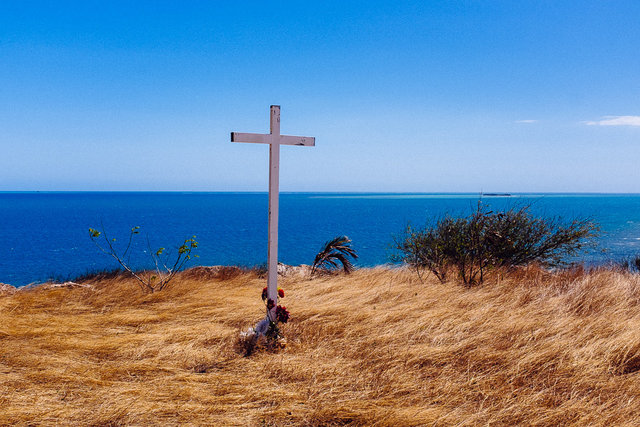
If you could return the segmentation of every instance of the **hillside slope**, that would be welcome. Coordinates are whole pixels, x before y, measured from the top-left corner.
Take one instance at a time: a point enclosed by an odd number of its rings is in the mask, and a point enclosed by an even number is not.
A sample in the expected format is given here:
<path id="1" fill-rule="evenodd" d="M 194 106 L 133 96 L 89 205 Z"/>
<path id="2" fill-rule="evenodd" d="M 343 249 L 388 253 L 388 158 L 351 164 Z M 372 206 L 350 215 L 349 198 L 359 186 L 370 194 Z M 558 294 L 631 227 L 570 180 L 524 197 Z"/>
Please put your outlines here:
<path id="1" fill-rule="evenodd" d="M 151 425 L 291 425 L 429 425 L 527 424 L 532 425 L 640 425 L 640 277 L 615 271 L 550 273 L 534 268 L 494 280 L 482 287 L 467 289 L 453 283 L 441 284 L 429 277 L 424 284 L 410 271 L 377 268 L 360 270 L 349 276 L 327 276 L 311 280 L 298 274 L 281 279 L 292 320 L 282 328 L 289 345 L 278 352 L 262 351 L 244 358 L 237 348 L 238 334 L 261 318 L 264 310 L 260 295 L 265 280 L 252 273 L 214 273 L 200 268 L 182 273 L 168 290 L 152 295 L 142 295 L 133 281 L 122 278 L 102 279 L 77 288 L 38 288 L 0 296 L 0 424 Z"/>

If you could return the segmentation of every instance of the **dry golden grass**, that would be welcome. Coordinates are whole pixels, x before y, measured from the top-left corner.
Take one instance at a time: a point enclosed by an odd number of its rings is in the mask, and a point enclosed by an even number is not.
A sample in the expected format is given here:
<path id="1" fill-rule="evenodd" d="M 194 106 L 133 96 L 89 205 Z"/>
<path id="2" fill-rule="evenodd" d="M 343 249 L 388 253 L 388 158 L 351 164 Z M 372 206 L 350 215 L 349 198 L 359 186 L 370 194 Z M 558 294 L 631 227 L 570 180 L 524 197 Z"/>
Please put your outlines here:
<path id="1" fill-rule="evenodd" d="M 278 352 L 261 351 L 246 359 L 236 349 L 239 333 L 260 319 L 264 310 L 259 296 L 265 281 L 250 273 L 224 272 L 224 279 L 197 270 L 183 273 L 166 291 L 143 296 L 134 282 L 123 278 L 102 279 L 91 289 L 34 289 L 0 297 L 0 425 L 338 425 L 352 423 L 356 425 L 640 425 L 640 277 L 615 271 L 549 273 L 533 268 L 492 280 L 482 287 L 467 289 L 453 283 L 443 285 L 430 278 L 423 284 L 409 271 L 378 268 L 360 270 L 349 276 L 327 276 L 311 280 L 292 277 L 281 279 L 292 319 L 283 329 L 289 344 Z"/>

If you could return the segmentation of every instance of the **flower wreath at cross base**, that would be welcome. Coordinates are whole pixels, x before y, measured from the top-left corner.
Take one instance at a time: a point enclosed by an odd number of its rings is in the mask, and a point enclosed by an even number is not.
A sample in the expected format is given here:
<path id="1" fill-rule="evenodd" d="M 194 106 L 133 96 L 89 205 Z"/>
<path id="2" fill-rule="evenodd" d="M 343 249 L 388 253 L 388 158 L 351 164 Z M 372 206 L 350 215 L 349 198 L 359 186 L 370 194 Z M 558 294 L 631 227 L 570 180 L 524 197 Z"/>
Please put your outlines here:
<path id="1" fill-rule="evenodd" d="M 278 323 L 287 323 L 290 317 L 290 314 L 284 305 L 276 305 L 276 302 L 268 297 L 267 287 L 264 287 L 262 291 L 262 299 L 265 304 L 266 310 L 266 317 L 257 324 L 253 332 L 257 335 L 263 335 L 270 339 L 278 340 L 280 338 L 280 332 L 278 327 Z M 277 293 L 279 298 L 284 298 L 285 294 L 283 289 L 279 287 Z M 273 314 L 273 309 L 275 306 L 275 314 Z"/>

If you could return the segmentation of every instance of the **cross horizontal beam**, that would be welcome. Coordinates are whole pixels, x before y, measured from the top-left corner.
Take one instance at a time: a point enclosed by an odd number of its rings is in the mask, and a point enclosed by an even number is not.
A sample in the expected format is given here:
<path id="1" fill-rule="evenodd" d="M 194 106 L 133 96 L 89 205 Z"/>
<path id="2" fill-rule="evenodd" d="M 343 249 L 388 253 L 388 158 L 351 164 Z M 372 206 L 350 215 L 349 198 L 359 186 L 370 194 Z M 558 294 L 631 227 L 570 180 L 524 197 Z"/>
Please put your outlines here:
<path id="1" fill-rule="evenodd" d="M 315 146 L 315 137 L 309 137 L 285 135 L 259 134 L 249 133 L 231 132 L 231 141 L 241 143 L 260 143 L 271 144 L 275 142 L 281 145 L 311 146 Z"/>

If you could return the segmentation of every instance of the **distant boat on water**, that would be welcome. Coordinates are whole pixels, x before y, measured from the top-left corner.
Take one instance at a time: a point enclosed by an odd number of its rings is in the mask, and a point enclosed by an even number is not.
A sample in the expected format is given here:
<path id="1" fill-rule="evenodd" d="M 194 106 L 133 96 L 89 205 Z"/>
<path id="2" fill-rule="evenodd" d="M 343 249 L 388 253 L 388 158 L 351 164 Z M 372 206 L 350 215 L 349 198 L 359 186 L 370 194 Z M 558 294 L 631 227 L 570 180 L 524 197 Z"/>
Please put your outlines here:
<path id="1" fill-rule="evenodd" d="M 482 196 L 493 197 L 510 197 L 513 195 L 509 193 L 482 193 Z"/>

